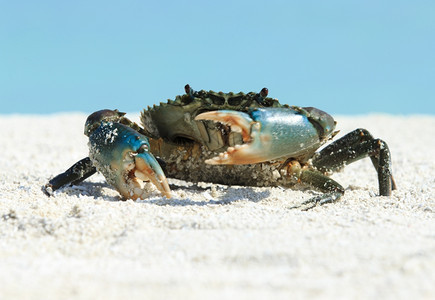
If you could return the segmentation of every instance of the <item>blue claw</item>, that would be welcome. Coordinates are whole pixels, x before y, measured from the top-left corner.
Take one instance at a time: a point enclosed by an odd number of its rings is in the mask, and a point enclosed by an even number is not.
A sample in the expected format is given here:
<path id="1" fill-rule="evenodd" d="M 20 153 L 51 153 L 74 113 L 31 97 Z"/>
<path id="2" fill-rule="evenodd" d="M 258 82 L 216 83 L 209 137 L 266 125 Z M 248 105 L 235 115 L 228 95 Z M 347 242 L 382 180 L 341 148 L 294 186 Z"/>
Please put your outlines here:
<path id="1" fill-rule="evenodd" d="M 227 110 L 205 112 L 197 116 L 195 120 L 212 120 L 230 126 L 232 131 L 240 132 L 244 143 L 234 147 L 230 147 L 224 152 L 213 158 L 205 161 L 209 164 L 247 164 L 258 163 L 283 158 L 296 157 L 310 157 L 323 141 L 324 139 L 318 128 L 321 126 L 326 128 L 331 122 L 323 122 L 327 125 L 317 125 L 309 112 L 301 109 L 285 108 L 262 108 L 249 111 L 249 113 Z"/>
<path id="2" fill-rule="evenodd" d="M 149 151 L 148 138 L 127 126 L 119 123 L 102 121 L 98 127 L 89 132 L 89 141 L 90 157 L 97 170 L 103 174 L 109 184 L 116 188 L 121 195 L 128 199 L 133 199 L 144 198 L 147 194 L 143 188 L 144 186 L 143 181 L 151 181 L 157 188 L 161 192 L 167 197 L 171 198 L 170 189 L 167 180 L 161 167 L 154 156 Z"/>

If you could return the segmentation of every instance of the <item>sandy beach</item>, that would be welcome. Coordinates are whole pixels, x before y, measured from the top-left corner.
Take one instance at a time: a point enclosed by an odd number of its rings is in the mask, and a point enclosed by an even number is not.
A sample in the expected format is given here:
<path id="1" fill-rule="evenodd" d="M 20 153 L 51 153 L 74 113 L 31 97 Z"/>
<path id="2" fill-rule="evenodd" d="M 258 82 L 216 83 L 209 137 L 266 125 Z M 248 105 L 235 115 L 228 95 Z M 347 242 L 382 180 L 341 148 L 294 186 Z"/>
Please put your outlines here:
<path id="1" fill-rule="evenodd" d="M 290 208 L 313 196 L 313 191 L 294 191 L 281 188 L 259 188 L 217 185 L 205 183 L 194 184 L 170 179 L 174 198 L 167 199 L 156 193 L 144 201 L 121 201 L 118 193 L 109 186 L 101 175 L 95 175 L 80 185 L 61 189 L 52 197 L 47 197 L 40 188 L 52 177 L 88 155 L 87 138 L 82 134 L 86 115 L 81 112 L 41 116 L 19 115 L 0 116 L 1 135 L 0 141 L 0 299 L 299 299 L 316 298 L 351 299 L 435 299 L 435 159 L 435 116 L 393 116 L 389 115 L 335 116 L 341 135 L 360 127 L 368 129 L 374 136 L 384 139 L 389 145 L 392 155 L 394 175 L 398 188 L 391 197 L 378 197 L 377 175 L 369 159 L 362 160 L 331 176 L 345 187 L 346 193 L 339 202 L 315 208 L 307 212 Z M 128 115 L 137 122 L 139 115 Z"/>

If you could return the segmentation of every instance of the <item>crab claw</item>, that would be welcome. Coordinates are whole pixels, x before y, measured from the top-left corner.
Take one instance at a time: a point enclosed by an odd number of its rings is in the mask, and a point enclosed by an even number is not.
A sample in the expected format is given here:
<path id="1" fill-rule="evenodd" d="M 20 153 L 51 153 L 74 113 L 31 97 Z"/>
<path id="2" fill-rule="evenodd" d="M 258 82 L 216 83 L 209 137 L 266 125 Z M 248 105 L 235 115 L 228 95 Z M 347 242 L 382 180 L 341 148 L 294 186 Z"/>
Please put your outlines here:
<path id="1" fill-rule="evenodd" d="M 139 184 L 137 187 L 141 188 L 139 181 L 137 179 L 144 181 L 149 181 L 154 184 L 159 191 L 168 198 L 172 197 L 171 196 L 171 192 L 165 175 L 161 167 L 155 157 L 151 153 L 147 152 L 143 152 L 137 154 L 134 159 L 135 165 L 134 173 L 136 180 Z M 137 196 L 139 197 L 140 191 Z"/>
<path id="2" fill-rule="evenodd" d="M 90 157 L 97 170 L 101 172 L 109 183 L 126 199 L 132 199 L 145 198 L 148 194 L 145 188 L 144 182 L 150 182 L 164 195 L 169 199 L 172 195 L 167 180 L 163 171 L 157 160 L 149 151 L 148 138 L 127 126 L 119 123 L 107 122 L 102 122 L 98 128 L 89 135 Z"/>
<path id="3" fill-rule="evenodd" d="M 237 111 L 226 110 L 206 112 L 198 115 L 194 120 L 211 120 L 231 127 L 231 130 L 241 133 L 243 141 L 243 145 L 237 145 L 233 147 L 228 147 L 226 151 L 212 158 L 205 161 L 209 164 L 250 164 L 288 157 L 297 157 L 308 153 L 315 150 L 320 145 L 319 135 L 317 129 L 310 121 L 307 116 L 301 114 L 297 111 L 290 108 L 258 108 L 260 109 L 250 110 L 248 113 Z"/>

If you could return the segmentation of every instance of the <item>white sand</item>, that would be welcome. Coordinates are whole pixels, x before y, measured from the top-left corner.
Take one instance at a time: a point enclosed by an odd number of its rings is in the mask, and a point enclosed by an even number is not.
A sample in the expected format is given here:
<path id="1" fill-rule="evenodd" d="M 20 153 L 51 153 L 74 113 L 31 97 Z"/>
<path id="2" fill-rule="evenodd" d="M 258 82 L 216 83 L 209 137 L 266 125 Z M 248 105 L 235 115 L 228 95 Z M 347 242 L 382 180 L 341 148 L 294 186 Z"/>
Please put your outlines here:
<path id="1" fill-rule="evenodd" d="M 267 299 L 337 298 L 346 299 L 435 299 L 435 204 L 434 179 L 435 117 L 373 115 L 357 117 L 337 117 L 339 129 L 344 133 L 361 126 L 387 141 L 392 152 L 394 175 L 399 189 L 390 197 L 378 197 L 376 173 L 367 158 L 332 176 L 346 188 L 346 193 L 340 202 L 316 208 L 306 213 L 288 208 L 310 197 L 312 193 L 271 188 L 231 187 L 201 184 L 202 190 L 184 187 L 174 190 L 175 199 L 167 200 L 156 194 L 144 201 L 119 201 L 119 195 L 105 183 L 101 175 L 94 176 L 79 186 L 63 189 L 50 198 L 41 193 L 41 187 L 47 180 L 87 155 L 87 141 L 82 132 L 86 116 L 82 114 L 62 114 L 50 116 L 0 116 L 0 288 L 0 299 L 127 299 L 175 298 L 204 299 Z"/>

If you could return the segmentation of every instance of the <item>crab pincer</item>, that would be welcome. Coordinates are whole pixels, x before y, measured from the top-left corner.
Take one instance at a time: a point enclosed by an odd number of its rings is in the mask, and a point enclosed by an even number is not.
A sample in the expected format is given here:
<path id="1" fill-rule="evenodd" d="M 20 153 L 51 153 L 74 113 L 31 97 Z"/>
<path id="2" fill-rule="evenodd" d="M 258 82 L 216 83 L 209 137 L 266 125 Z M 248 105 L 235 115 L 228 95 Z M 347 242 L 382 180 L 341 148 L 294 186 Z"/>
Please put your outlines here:
<path id="1" fill-rule="evenodd" d="M 247 112 L 223 110 L 205 112 L 198 115 L 194 120 L 209 120 L 221 123 L 225 125 L 230 126 L 232 131 L 238 132 L 242 135 L 243 144 L 232 147 L 228 147 L 226 151 L 206 161 L 209 164 L 250 164 L 263 162 L 288 157 L 297 157 L 309 153 L 311 149 L 315 151 L 321 141 L 316 127 L 309 120 L 306 116 L 295 110 L 288 108 L 258 108 Z"/>
<path id="2" fill-rule="evenodd" d="M 156 159 L 149 151 L 149 143 L 147 137 L 141 134 L 132 128 L 126 125 L 121 123 L 123 114 L 117 111 L 103 110 L 95 113 L 89 116 L 85 126 L 85 134 L 89 136 L 90 159 L 97 170 L 103 174 L 109 184 L 111 184 L 124 198 L 131 199 L 145 198 L 148 194 L 144 189 L 144 182 L 150 181 L 164 195 L 169 199 L 171 196 L 170 189 L 165 175 L 160 165 Z"/>
<path id="3" fill-rule="evenodd" d="M 201 181 L 232 185 L 297 187 L 301 184 L 309 186 L 323 193 L 307 200 L 297 207 L 306 210 L 315 206 L 338 201 L 346 189 L 330 177 L 332 173 L 340 170 L 347 165 L 364 158 L 369 157 L 378 175 L 379 195 L 390 196 L 396 185 L 393 178 L 391 154 L 386 142 L 373 136 L 365 128 L 358 128 L 324 146 L 339 132 L 335 130 L 336 123 L 333 117 L 322 110 L 312 107 L 289 106 L 269 97 L 267 88 L 263 88 L 259 93 L 227 93 L 201 90 L 196 91 L 186 84 L 184 95 L 144 110 L 141 115 L 142 127 L 124 117 L 124 113 L 114 110 L 104 110 L 96 112 L 89 116 L 85 126 L 85 133 L 89 138 L 89 156 L 77 162 L 64 172 L 51 179 L 42 189 L 48 195 L 67 184 L 76 185 L 99 171 L 105 176 L 109 184 L 116 188 L 124 198 L 138 199 L 147 197 L 145 181 L 151 181 L 165 196 L 170 197 L 170 190 L 161 166 L 165 166 L 166 176 L 192 182 Z M 227 166 L 211 167 L 204 163 Z M 149 151 L 151 147 L 155 158 Z"/>

